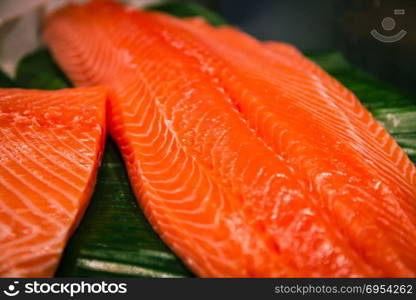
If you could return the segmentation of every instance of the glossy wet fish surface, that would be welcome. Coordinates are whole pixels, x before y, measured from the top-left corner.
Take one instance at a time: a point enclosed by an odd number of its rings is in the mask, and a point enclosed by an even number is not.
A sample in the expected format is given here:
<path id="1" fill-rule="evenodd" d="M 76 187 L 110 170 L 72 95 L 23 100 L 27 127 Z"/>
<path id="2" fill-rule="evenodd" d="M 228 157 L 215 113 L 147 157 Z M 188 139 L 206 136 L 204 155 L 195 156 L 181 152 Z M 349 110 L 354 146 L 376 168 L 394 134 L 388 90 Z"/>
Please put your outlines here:
<path id="1" fill-rule="evenodd" d="M 200 19 L 181 20 L 161 13 L 140 11 L 107 1 L 96 1 L 86 5 L 71 5 L 49 16 L 45 24 L 44 39 L 68 77 L 78 86 L 104 85 L 109 89 L 108 126 L 122 153 L 138 201 L 150 222 L 162 238 L 197 275 L 207 277 L 357 277 L 394 276 L 403 277 L 416 275 L 416 170 L 404 152 L 352 93 L 290 45 L 276 42 L 261 42 L 232 27 L 213 28 Z"/>
<path id="2" fill-rule="evenodd" d="M 15 89 L 0 89 L 0 277 L 53 277 L 67 240 L 78 224 L 89 201 L 94 185 L 103 147 L 105 135 L 105 112 L 106 90 L 102 88 L 78 88 L 56 91 L 46 91 Z"/>

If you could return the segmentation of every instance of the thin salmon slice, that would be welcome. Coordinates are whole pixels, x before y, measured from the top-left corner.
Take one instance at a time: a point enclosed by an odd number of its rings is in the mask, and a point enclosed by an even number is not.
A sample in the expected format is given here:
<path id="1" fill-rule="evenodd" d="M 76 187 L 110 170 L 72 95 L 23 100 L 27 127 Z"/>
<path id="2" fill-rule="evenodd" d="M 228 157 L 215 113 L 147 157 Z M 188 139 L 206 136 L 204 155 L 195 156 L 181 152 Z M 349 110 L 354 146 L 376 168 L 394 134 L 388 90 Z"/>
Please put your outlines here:
<path id="1" fill-rule="evenodd" d="M 97 170 L 100 162 L 105 135 L 105 110 L 106 90 L 102 88 L 78 88 L 56 91 L 45 91 L 14 89 L 0 89 L 0 277 L 48 277 L 53 276 L 66 243 L 79 222 L 87 205 L 95 183 Z"/>
<path id="2" fill-rule="evenodd" d="M 157 232 L 197 275 L 211 277 L 327 277 L 414 276 L 416 269 L 416 247 L 415 168 L 401 149 L 351 93 L 292 47 L 284 44 L 263 44 L 231 27 L 214 28 L 197 19 L 181 20 L 162 14 L 138 11 L 109 1 L 95 1 L 85 5 L 72 5 L 58 11 L 46 20 L 44 36 L 56 59 L 74 83 L 81 86 L 99 84 L 109 88 L 109 130 L 121 149 L 138 202 Z"/>

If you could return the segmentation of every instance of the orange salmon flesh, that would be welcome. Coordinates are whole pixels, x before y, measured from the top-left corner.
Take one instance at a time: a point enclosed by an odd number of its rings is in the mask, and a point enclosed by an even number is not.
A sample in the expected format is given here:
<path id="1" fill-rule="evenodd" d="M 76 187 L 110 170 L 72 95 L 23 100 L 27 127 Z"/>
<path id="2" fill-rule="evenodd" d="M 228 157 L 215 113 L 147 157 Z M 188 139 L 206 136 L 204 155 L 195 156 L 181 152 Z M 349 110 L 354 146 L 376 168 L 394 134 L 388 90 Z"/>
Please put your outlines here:
<path id="1" fill-rule="evenodd" d="M 68 238 L 78 224 L 88 203 L 95 183 L 98 166 L 100 162 L 105 136 L 105 118 L 106 90 L 102 88 L 77 88 L 57 91 L 45 91 L 14 89 L 0 89 L 0 277 L 48 277 L 53 276 Z"/>
<path id="2" fill-rule="evenodd" d="M 150 222 L 161 237 L 195 274 L 206 277 L 410 277 L 416 276 L 416 169 L 404 152 L 352 93 L 290 45 L 274 42 L 261 42 L 230 26 L 214 28 L 199 19 L 183 20 L 160 13 L 139 11 L 110 1 L 94 1 L 88 4 L 68 6 L 52 14 L 45 22 L 44 39 L 60 66 L 77 86 L 103 85 L 109 90 L 108 126 L 122 153 L 137 200 Z"/>

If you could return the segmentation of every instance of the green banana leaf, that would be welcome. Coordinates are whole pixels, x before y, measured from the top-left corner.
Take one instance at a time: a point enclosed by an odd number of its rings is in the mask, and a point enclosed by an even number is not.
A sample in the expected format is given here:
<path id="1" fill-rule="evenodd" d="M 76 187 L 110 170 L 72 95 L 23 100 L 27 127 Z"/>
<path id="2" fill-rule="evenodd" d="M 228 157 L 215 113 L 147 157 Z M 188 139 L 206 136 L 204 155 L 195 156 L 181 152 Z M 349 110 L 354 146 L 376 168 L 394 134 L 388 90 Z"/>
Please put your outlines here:
<path id="1" fill-rule="evenodd" d="M 69 242 L 56 275 L 63 277 L 114 277 L 118 276 L 127 277 L 131 276 L 144 277 L 188 277 L 193 275 L 161 240 L 148 223 L 136 203 L 121 156 L 115 144 L 109 139 L 106 144 L 103 160 L 98 174 L 97 183 L 91 202 L 80 225 Z M 406 94 L 351 66 L 339 52 L 305 53 L 312 59 L 356 94 L 364 104 L 396 139 L 412 159 L 416 159 L 416 104 L 414 95 Z M 22 88 L 55 89 L 72 86 L 53 61 L 48 51 L 42 48 L 25 58 L 19 64 L 16 82 Z M 224 23 L 221 18 L 203 8 L 188 2 L 178 2 L 153 8 L 181 17 L 202 16 L 215 25 L 220 25 Z"/>
<path id="2" fill-rule="evenodd" d="M 15 81 L 17 85 L 30 89 L 37 89 L 52 90 L 66 88 L 71 86 L 70 81 L 66 78 L 64 74 L 54 62 L 49 51 L 45 49 L 40 49 L 24 57 L 19 63 L 17 67 Z"/>
<path id="3" fill-rule="evenodd" d="M 100 168 L 94 193 L 90 205 L 80 226 L 68 245 L 56 276 L 74 276 L 78 277 L 91 276 L 109 276 L 172 277 L 192 276 L 177 257 L 164 244 L 150 226 L 136 203 L 121 156 L 113 142 L 109 140 L 106 144 L 103 160 Z"/>
<path id="4" fill-rule="evenodd" d="M 0 87 L 7 88 L 11 88 L 16 86 L 14 82 L 2 71 L 0 69 Z"/>

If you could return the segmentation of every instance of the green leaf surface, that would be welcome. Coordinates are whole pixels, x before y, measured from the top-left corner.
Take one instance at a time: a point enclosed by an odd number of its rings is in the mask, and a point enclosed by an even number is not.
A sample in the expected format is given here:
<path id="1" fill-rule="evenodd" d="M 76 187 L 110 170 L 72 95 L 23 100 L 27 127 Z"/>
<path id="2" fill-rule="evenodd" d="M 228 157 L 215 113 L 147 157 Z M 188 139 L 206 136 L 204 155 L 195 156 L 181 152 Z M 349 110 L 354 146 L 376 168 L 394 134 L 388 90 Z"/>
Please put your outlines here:
<path id="1" fill-rule="evenodd" d="M 39 49 L 23 58 L 19 63 L 17 67 L 15 82 L 20 88 L 52 90 L 70 87 L 71 85 L 69 81 L 64 74 L 53 61 L 50 52 L 45 49 Z"/>
<path id="2" fill-rule="evenodd" d="M 96 187 L 89 206 L 81 224 L 68 245 L 56 276 L 75 276 L 79 277 L 92 276 L 123 276 L 158 277 L 182 277 L 191 275 L 176 256 L 167 248 L 150 226 L 136 203 L 121 156 L 115 144 L 111 140 L 107 142 L 105 152 L 98 176 Z"/>
<path id="3" fill-rule="evenodd" d="M 11 88 L 16 86 L 16 85 L 1 69 L 0 72 L 0 87 L 5 88 Z"/>
<path id="4" fill-rule="evenodd" d="M 147 222 L 136 203 L 121 156 L 113 142 L 108 140 L 98 176 L 97 183 L 91 202 L 80 225 L 69 242 L 56 275 L 63 277 L 105 277 L 128 276 L 151 277 L 187 277 L 192 275 L 181 262 L 160 239 Z M 414 95 L 406 94 L 353 67 L 337 52 L 325 52 L 323 53 L 307 53 L 307 55 L 354 92 L 363 103 L 388 130 L 412 158 L 416 159 L 416 109 Z M 53 89 L 71 86 L 64 75 L 53 62 L 47 50 L 41 49 L 25 58 L 19 65 L 17 80 L 19 86 L 29 88 Z M 202 15 L 215 25 L 224 24 L 206 10 L 184 1 L 185 4 L 171 4 L 152 8 L 167 12 L 182 17 Z"/>

